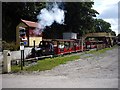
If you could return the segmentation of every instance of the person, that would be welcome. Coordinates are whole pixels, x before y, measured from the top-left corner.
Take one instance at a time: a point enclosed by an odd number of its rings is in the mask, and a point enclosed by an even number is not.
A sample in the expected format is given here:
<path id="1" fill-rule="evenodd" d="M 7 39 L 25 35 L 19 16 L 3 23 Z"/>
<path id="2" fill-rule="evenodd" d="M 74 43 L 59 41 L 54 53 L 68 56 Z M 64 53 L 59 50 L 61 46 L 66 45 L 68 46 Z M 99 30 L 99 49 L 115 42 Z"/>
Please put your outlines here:
<path id="1" fill-rule="evenodd" d="M 36 52 L 35 48 L 32 48 L 31 53 L 31 58 L 37 57 L 36 56 Z"/>
<path id="2" fill-rule="evenodd" d="M 40 42 L 39 44 L 39 48 L 42 48 L 43 46 L 43 42 Z"/>
<path id="3" fill-rule="evenodd" d="M 48 42 L 45 42 L 45 48 L 48 48 L 49 46 Z"/>
<path id="4" fill-rule="evenodd" d="M 54 46 L 52 42 L 48 43 L 50 44 L 50 49 L 49 49 L 52 54 L 54 54 Z"/>
<path id="5" fill-rule="evenodd" d="M 63 52 L 65 47 L 64 44 L 60 44 L 59 42 L 58 48 L 59 48 L 61 52 Z"/>

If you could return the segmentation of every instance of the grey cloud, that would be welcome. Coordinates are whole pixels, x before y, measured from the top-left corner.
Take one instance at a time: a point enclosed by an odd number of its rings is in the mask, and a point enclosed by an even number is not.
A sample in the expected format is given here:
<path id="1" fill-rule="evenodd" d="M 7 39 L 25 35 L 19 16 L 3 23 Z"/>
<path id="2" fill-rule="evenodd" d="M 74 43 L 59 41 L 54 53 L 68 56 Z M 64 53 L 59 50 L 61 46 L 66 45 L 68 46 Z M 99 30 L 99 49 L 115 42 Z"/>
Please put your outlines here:
<path id="1" fill-rule="evenodd" d="M 111 19 L 112 18 L 112 19 L 115 19 L 118 18 L 118 16 L 120 15 L 120 4 L 115 4 L 113 5 L 98 16 L 98 18 L 103 18 L 103 19 Z M 119 12 L 119 15 L 118 15 Z M 118 8 L 119 7 L 119 9 Z M 118 6 L 119 5 L 119 6 Z M 119 10 L 119 11 L 118 11 Z"/>

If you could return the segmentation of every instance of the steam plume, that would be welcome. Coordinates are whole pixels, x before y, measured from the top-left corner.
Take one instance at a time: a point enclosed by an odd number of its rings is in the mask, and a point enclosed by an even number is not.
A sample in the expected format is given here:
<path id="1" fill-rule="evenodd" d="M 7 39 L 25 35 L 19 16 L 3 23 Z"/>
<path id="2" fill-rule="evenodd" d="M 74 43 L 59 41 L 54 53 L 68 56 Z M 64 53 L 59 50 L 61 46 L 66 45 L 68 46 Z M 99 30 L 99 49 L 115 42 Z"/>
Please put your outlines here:
<path id="1" fill-rule="evenodd" d="M 37 17 L 39 25 L 38 24 L 38 28 L 42 29 L 42 31 L 47 27 L 45 26 L 50 26 L 55 22 L 59 24 L 64 24 L 64 20 L 65 16 L 64 14 L 64 10 L 60 9 L 59 6 L 61 4 L 58 4 L 55 2 L 51 4 L 47 3 L 49 4 L 46 4 L 46 8 L 44 8 L 42 9 Z"/>

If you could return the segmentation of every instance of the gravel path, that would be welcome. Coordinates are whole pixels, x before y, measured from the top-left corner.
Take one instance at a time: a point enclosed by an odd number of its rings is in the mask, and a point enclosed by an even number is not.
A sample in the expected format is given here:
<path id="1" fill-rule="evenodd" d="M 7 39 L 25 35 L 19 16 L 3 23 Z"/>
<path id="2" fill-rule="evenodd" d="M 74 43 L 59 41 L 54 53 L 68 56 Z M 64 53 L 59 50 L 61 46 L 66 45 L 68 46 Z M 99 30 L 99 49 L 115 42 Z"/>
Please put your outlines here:
<path id="1" fill-rule="evenodd" d="M 1 77 L 3 78 L 2 85 L 3 88 L 118 88 L 118 48 L 114 48 L 113 50 L 110 50 L 103 54 L 97 56 L 89 54 L 86 54 L 86 56 L 91 56 L 93 57 L 85 58 L 85 56 L 81 57 L 81 59 L 74 61 L 70 61 L 66 64 L 61 65 L 56 67 L 51 70 L 44 71 L 37 73 L 36 72 L 29 74 L 5 74 Z"/>

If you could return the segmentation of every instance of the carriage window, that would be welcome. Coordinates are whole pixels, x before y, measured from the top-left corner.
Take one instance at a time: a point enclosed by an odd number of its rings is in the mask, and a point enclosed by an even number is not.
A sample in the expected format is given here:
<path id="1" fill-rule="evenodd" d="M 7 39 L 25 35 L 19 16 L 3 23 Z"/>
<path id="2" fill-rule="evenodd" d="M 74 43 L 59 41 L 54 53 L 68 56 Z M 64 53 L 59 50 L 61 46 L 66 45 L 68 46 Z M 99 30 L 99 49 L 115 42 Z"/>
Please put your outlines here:
<path id="1" fill-rule="evenodd" d="M 70 42 L 70 47 L 73 47 L 74 45 L 74 43 L 72 42 Z"/>
<path id="2" fill-rule="evenodd" d="M 53 41 L 54 48 L 55 47 L 57 47 L 57 41 Z"/>
<path id="3" fill-rule="evenodd" d="M 59 42 L 58 45 L 59 48 L 64 48 L 64 42 Z"/>
<path id="4" fill-rule="evenodd" d="M 69 42 L 65 42 L 64 46 L 65 44 L 65 47 L 69 47 Z"/>
<path id="5" fill-rule="evenodd" d="M 65 44 L 64 44 L 66 49 L 69 49 L 70 45 L 70 43 L 69 42 L 65 42 Z"/>

